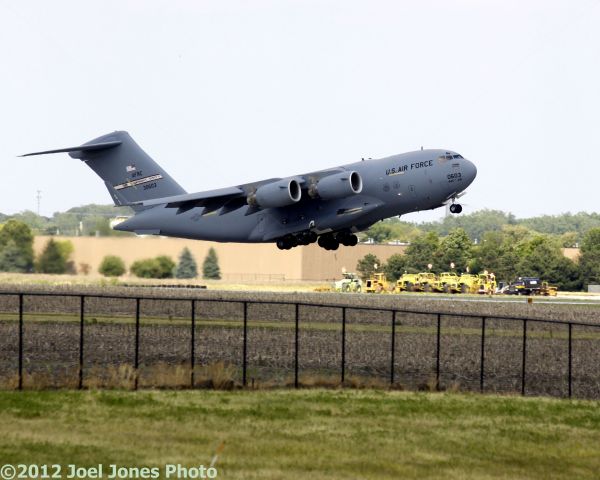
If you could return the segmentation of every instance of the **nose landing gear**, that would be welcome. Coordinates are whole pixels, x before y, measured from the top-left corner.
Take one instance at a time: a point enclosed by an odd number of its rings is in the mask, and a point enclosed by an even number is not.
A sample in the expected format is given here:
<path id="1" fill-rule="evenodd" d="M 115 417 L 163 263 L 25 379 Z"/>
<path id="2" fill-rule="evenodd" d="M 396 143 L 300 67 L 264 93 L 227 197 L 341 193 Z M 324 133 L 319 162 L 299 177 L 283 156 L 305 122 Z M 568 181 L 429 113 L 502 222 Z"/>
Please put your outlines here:
<path id="1" fill-rule="evenodd" d="M 462 211 L 462 206 L 459 204 L 451 204 L 449 208 L 450 212 L 454 214 L 460 214 Z"/>

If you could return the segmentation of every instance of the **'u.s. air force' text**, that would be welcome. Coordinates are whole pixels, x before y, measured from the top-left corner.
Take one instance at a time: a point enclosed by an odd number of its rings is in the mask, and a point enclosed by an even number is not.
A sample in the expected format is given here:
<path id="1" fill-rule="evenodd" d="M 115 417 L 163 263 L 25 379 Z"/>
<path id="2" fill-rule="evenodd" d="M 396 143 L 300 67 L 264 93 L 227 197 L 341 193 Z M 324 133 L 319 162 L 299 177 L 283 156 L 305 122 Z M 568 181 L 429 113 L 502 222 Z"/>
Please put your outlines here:
<path id="1" fill-rule="evenodd" d="M 433 160 L 421 162 L 411 163 L 409 168 L 409 164 L 391 168 L 386 170 L 386 175 L 395 175 L 402 174 L 410 169 L 410 170 L 424 168 L 432 166 Z"/>

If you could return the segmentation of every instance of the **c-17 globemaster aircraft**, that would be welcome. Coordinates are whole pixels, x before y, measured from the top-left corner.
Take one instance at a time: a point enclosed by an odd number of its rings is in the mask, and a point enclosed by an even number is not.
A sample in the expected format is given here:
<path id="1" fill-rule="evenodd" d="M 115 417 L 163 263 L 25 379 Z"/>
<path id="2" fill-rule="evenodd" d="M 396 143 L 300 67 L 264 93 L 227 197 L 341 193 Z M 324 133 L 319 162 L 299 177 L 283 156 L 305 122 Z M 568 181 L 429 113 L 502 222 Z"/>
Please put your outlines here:
<path id="1" fill-rule="evenodd" d="M 410 152 L 379 159 L 370 159 L 328 169 L 285 178 L 275 178 L 229 187 L 189 194 L 139 147 L 126 131 L 118 131 L 97 138 L 80 146 L 27 154 L 23 156 L 68 152 L 71 157 L 82 160 L 102 178 L 116 206 L 130 206 L 136 214 L 114 228 L 121 231 L 224 242 L 275 242 L 279 249 L 287 249 L 316 242 L 325 250 L 337 250 L 340 245 L 353 246 L 359 242 L 355 233 L 366 229 L 379 220 L 416 211 L 436 208 L 448 204 L 452 213 L 461 213 L 462 206 L 455 202 L 475 178 L 477 170 L 473 163 L 452 151 L 433 149 Z"/>

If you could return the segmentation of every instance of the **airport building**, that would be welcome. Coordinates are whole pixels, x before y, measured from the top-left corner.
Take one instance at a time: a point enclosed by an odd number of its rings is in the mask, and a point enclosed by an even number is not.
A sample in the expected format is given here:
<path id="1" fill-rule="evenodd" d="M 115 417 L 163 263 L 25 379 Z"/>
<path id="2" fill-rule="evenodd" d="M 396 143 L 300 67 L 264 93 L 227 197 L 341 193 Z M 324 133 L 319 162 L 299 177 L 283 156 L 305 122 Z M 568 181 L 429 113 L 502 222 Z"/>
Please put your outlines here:
<path id="1" fill-rule="evenodd" d="M 59 240 L 68 240 L 74 245 L 74 251 L 71 257 L 79 274 L 83 271 L 82 265 L 87 265 L 91 274 L 97 274 L 100 263 L 106 255 L 116 255 L 123 258 L 128 268 L 134 261 L 166 254 L 176 261 L 184 247 L 189 247 L 200 269 L 210 247 L 214 248 L 217 254 L 223 279 L 227 281 L 326 281 L 340 278 L 343 269 L 350 272 L 355 271 L 357 261 L 370 252 L 384 262 L 393 254 L 404 252 L 406 245 L 384 245 L 360 244 L 354 247 L 341 247 L 336 251 L 327 251 L 314 244 L 285 251 L 279 250 L 274 243 L 259 244 L 222 243 L 148 236 L 150 237 L 58 237 Z M 36 235 L 34 246 L 36 255 L 41 252 L 50 237 Z"/>

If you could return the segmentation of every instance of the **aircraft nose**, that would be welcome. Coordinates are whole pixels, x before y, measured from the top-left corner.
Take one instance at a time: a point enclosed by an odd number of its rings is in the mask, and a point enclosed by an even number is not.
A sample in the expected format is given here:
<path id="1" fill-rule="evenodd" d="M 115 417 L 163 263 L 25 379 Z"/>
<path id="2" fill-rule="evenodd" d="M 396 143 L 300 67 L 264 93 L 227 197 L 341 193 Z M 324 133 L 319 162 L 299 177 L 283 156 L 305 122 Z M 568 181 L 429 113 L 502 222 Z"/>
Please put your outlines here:
<path id="1" fill-rule="evenodd" d="M 472 183 L 475 178 L 477 174 L 477 167 L 470 161 L 466 159 L 464 159 L 463 171 L 467 181 L 469 184 Z"/>

